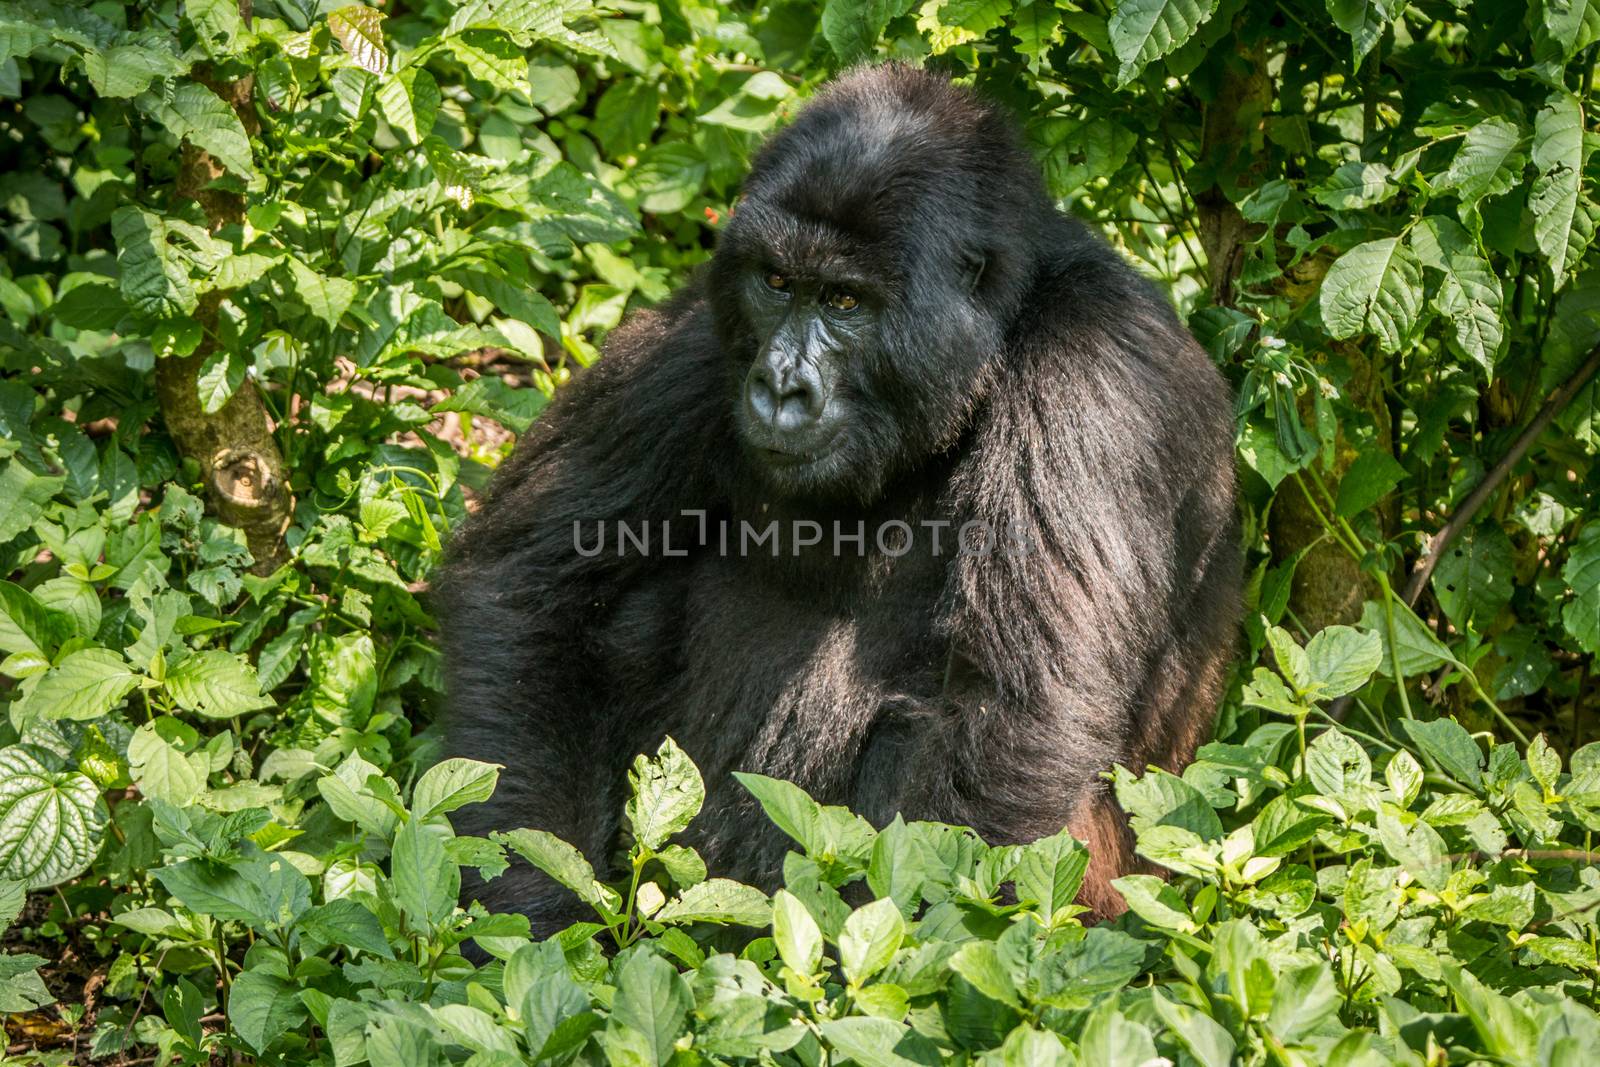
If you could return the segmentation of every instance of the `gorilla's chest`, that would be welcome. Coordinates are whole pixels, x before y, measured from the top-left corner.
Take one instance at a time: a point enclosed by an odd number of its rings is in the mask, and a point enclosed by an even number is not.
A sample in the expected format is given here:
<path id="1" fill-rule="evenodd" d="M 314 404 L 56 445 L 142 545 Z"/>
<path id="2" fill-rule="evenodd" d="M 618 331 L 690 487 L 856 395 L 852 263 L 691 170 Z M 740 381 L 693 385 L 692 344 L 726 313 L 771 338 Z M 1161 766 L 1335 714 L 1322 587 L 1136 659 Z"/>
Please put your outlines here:
<path id="1" fill-rule="evenodd" d="M 845 595 L 774 578 L 747 560 L 713 558 L 694 561 L 674 577 L 635 592 L 639 618 L 678 616 L 654 636 L 660 642 L 652 666 L 627 678 L 627 701 L 660 713 L 647 716 L 686 746 L 711 785 L 735 770 L 750 770 L 796 781 L 825 802 L 847 802 L 853 797 L 855 772 L 873 726 L 886 704 L 936 699 L 945 659 L 944 646 L 934 631 L 941 572 L 928 569 L 904 572 L 870 590 Z"/>

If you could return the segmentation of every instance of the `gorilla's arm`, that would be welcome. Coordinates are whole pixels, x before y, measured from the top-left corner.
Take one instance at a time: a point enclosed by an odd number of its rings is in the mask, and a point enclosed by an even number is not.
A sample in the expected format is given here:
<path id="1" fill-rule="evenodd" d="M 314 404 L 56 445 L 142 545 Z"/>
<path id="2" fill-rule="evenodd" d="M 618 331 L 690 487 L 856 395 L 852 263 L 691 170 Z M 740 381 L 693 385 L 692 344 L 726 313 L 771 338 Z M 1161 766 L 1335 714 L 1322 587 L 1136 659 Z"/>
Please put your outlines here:
<path id="1" fill-rule="evenodd" d="M 492 481 L 487 502 L 453 539 L 447 564 L 436 586 L 452 699 L 451 754 L 508 765 L 493 799 L 460 813 L 462 833 L 530 826 L 548 830 L 575 844 L 603 867 L 622 799 L 606 795 L 622 781 L 621 761 L 636 750 L 626 712 L 611 700 L 604 667 L 604 632 L 620 591 L 635 584 L 654 560 L 633 551 L 619 558 L 614 533 L 616 520 L 657 524 L 681 508 L 705 507 L 719 457 L 708 453 L 723 415 L 725 368 L 703 304 L 691 290 L 658 311 L 636 314 L 609 339 L 604 358 L 561 392 Z M 493 908 L 529 912 L 542 927 L 559 928 L 573 899 L 521 864 L 475 894 Z M 574 523 L 581 523 L 584 546 L 593 545 L 598 522 L 607 527 L 606 549 L 588 557 L 574 549 Z"/>
<path id="2" fill-rule="evenodd" d="M 1036 313 L 1018 327 L 1001 380 L 980 422 L 975 446 L 950 487 L 954 506 L 993 529 L 1017 529 L 1032 550 L 961 557 L 947 589 L 945 627 L 958 668 L 903 766 L 914 806 L 971 825 L 990 841 L 1025 841 L 1068 825 L 1095 854 L 1083 899 L 1100 914 L 1122 910 L 1107 881 L 1135 867 L 1128 831 L 1106 784 L 1084 773 L 1120 763 L 1141 771 L 1149 762 L 1176 769 L 1207 735 L 1226 674 L 1241 562 L 1235 546 L 1231 406 L 1207 359 L 1161 298 L 1097 243 L 1033 297 Z"/>

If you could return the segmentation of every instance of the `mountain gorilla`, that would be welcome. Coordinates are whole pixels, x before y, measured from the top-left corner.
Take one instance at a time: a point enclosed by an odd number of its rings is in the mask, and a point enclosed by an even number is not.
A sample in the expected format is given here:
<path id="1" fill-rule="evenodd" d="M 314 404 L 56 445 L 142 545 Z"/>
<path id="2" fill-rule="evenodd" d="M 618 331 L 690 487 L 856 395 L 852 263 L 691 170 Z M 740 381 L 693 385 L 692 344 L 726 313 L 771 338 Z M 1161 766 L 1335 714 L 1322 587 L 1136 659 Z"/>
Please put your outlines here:
<path id="1" fill-rule="evenodd" d="M 617 843 L 627 762 L 671 734 L 702 769 L 708 798 L 691 837 L 713 872 L 773 888 L 789 844 L 729 773 L 745 769 L 795 781 L 822 802 L 848 805 L 880 826 L 895 815 L 968 825 L 990 843 L 1024 842 L 1069 827 L 1094 855 L 1081 900 L 1101 915 L 1123 910 L 1108 881 L 1135 865 L 1128 830 L 1102 775 L 1111 765 L 1180 767 L 1210 730 L 1234 642 L 1240 587 L 1230 403 L 1223 381 L 1160 295 L 1085 227 L 1056 211 L 1010 120 L 935 74 L 885 65 L 851 72 L 827 88 L 761 150 L 709 268 L 660 309 L 638 313 L 611 336 L 605 357 L 556 398 L 495 477 L 483 509 L 456 536 L 439 591 L 448 666 L 450 752 L 507 765 L 493 800 L 463 812 L 466 833 L 527 826 L 549 830 L 580 847 L 603 871 Z M 583 914 L 574 897 L 522 863 L 471 893 L 494 908 L 526 912 L 546 932 Z"/>

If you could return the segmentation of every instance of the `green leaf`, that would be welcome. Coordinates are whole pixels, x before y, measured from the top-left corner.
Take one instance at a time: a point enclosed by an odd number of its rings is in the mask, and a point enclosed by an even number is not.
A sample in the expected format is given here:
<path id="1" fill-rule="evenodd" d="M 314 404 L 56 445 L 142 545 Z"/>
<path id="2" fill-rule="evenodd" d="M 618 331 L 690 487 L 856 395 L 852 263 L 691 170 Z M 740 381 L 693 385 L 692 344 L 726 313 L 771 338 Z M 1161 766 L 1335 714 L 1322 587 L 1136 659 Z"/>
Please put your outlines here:
<path id="1" fill-rule="evenodd" d="M 221 920 L 242 922 L 260 933 L 290 925 L 311 906 L 310 889 L 305 877 L 282 857 L 258 854 L 248 859 L 225 863 L 206 859 L 191 859 L 157 869 L 152 872 L 165 888 L 187 908 Z"/>
<path id="2" fill-rule="evenodd" d="M 774 921 L 771 903 L 760 890 L 724 878 L 713 878 L 696 883 L 668 902 L 651 917 L 654 921 L 666 923 L 712 922 L 762 928 Z"/>
<path id="3" fill-rule="evenodd" d="M 241 121 L 230 105 L 209 88 L 197 82 L 183 82 L 176 87 L 169 98 L 150 92 L 137 98 L 137 106 L 162 124 L 175 136 L 210 154 L 228 170 L 248 181 L 255 176 L 250 141 Z"/>
<path id="4" fill-rule="evenodd" d="M 412 806 L 416 819 L 424 821 L 474 803 L 480 803 L 490 798 L 495 790 L 501 765 L 460 758 L 451 758 L 443 761 L 427 770 L 418 781 L 413 792 Z"/>
<path id="5" fill-rule="evenodd" d="M 1129 875 L 1112 880 L 1111 884 L 1123 898 L 1131 910 L 1148 923 L 1159 928 L 1175 930 L 1185 933 L 1192 933 L 1198 929 L 1181 894 L 1163 879 L 1148 875 Z"/>
<path id="6" fill-rule="evenodd" d="M 1448 168 L 1436 181 L 1440 188 L 1456 191 L 1463 205 L 1471 206 L 1486 197 L 1506 193 L 1519 182 L 1527 159 L 1521 150 L 1522 130 L 1506 118 L 1494 115 L 1467 130 L 1460 147 Z"/>
<path id="7" fill-rule="evenodd" d="M 814 974 L 820 965 L 823 947 L 823 935 L 815 920 L 802 902 L 787 890 L 779 889 L 772 899 L 774 941 L 782 961 L 792 970 L 805 975 Z"/>
<path id="8" fill-rule="evenodd" d="M 592 867 L 579 850 L 546 831 L 530 829 L 519 829 L 514 831 L 493 833 L 490 838 L 506 845 L 556 881 L 576 893 L 579 898 L 592 906 L 614 909 L 618 904 L 614 893 L 598 882 Z"/>
<path id="9" fill-rule="evenodd" d="M 1385 851 L 1414 877 L 1419 884 L 1436 893 L 1443 890 L 1450 873 L 1450 866 L 1444 841 L 1433 827 L 1419 819 L 1407 828 L 1395 816 L 1380 811 L 1377 818 L 1378 837 Z"/>
<path id="10" fill-rule="evenodd" d="M 196 293 L 189 279 L 187 267 L 176 259 L 168 243 L 168 231 L 165 220 L 154 213 L 126 205 L 112 215 L 112 234 L 118 250 L 119 282 L 122 294 L 135 309 L 156 318 L 184 316 L 191 314 L 197 305 Z"/>
<path id="11" fill-rule="evenodd" d="M 139 683 L 140 677 L 120 655 L 107 649 L 90 648 L 71 653 L 45 675 L 26 699 L 21 713 L 26 720 L 42 719 L 48 721 L 65 719 L 83 721 L 101 718 L 117 706 Z"/>
<path id="12" fill-rule="evenodd" d="M 1399 0 L 1325 0 L 1328 13 L 1336 25 L 1350 35 L 1352 46 L 1352 68 L 1359 67 L 1364 58 L 1381 37 L 1388 21 L 1395 17 L 1400 6 Z"/>
<path id="13" fill-rule="evenodd" d="M 391 859 L 391 871 L 396 899 L 418 932 L 425 932 L 443 922 L 454 910 L 460 890 L 460 869 L 449 860 L 439 833 L 413 818 L 395 833 Z"/>
<path id="14" fill-rule="evenodd" d="M 1583 195 L 1583 171 L 1586 158 L 1583 109 L 1576 97 L 1566 93 L 1553 94 L 1535 119 L 1532 159 L 1539 172 L 1528 201 L 1534 216 L 1534 241 L 1547 258 L 1558 288 L 1564 283 L 1569 270 L 1578 262 L 1595 234 L 1594 210 Z"/>
<path id="15" fill-rule="evenodd" d="M 1013 875 L 1019 900 L 1032 901 L 1037 905 L 1041 915 L 1048 924 L 1061 909 L 1074 903 L 1086 872 L 1090 858 L 1086 848 L 1065 830 L 1049 837 L 1037 839 L 1023 848 Z"/>
<path id="16" fill-rule="evenodd" d="M 1318 792 L 1324 796 L 1340 799 L 1358 796 L 1371 781 L 1371 760 L 1359 743 L 1336 727 L 1330 727 L 1314 739 L 1307 748 L 1306 761 L 1306 773 Z"/>
<path id="17" fill-rule="evenodd" d="M 1348 162 L 1339 166 L 1324 184 L 1312 193 L 1317 201 L 1335 210 L 1350 211 L 1372 206 L 1393 196 L 1398 187 L 1390 181 L 1391 169 L 1383 163 Z"/>
<path id="18" fill-rule="evenodd" d="M 85 72 L 97 93 L 106 98 L 133 98 L 146 91 L 152 82 L 187 72 L 189 65 L 170 51 L 138 44 L 118 44 L 101 51 L 85 51 L 82 57 Z"/>
<path id="19" fill-rule="evenodd" d="M 288 257 L 286 261 L 296 294 L 314 316 L 327 325 L 330 330 L 335 329 L 355 298 L 356 285 L 347 279 L 327 276 L 307 266 L 297 258 Z"/>
<path id="20" fill-rule="evenodd" d="M 1480 774 L 1483 764 L 1482 750 L 1469 732 L 1453 719 L 1442 718 L 1428 722 L 1412 719 L 1403 719 L 1398 722 L 1404 730 L 1421 749 L 1432 757 L 1457 781 L 1468 788 L 1477 789 L 1481 784 Z"/>
<path id="21" fill-rule="evenodd" d="M 1455 253 L 1448 258 L 1444 281 L 1434 301 L 1434 306 L 1452 321 L 1457 348 L 1489 375 L 1493 374 L 1506 332 L 1501 317 L 1503 302 L 1499 279 L 1494 274 L 1488 262 L 1475 254 Z"/>
<path id="22" fill-rule="evenodd" d="M 190 804 L 204 791 L 210 770 L 208 753 L 190 751 L 196 744 L 181 745 L 173 727 L 183 729 L 194 739 L 194 732 L 167 715 L 143 724 L 132 734 L 127 753 L 131 772 L 142 793 L 180 807 Z"/>
<path id="23" fill-rule="evenodd" d="M 1384 351 L 1399 352 L 1416 323 L 1422 296 L 1420 267 L 1414 254 L 1397 236 L 1361 243 L 1343 254 L 1334 264 L 1323 281 L 1320 298 L 1322 316 L 1329 333 L 1336 338 L 1348 338 L 1364 331 L 1376 334 Z"/>
<path id="24" fill-rule="evenodd" d="M 232 352 L 225 350 L 217 350 L 206 357 L 199 370 L 196 380 L 196 388 L 202 411 L 206 414 L 214 414 L 222 409 L 244 381 L 246 368 L 243 361 L 235 358 Z"/>
<path id="25" fill-rule="evenodd" d="M 690 142 L 668 142 L 648 149 L 628 176 L 637 194 L 639 207 L 644 211 L 661 214 L 683 211 L 699 195 L 707 177 L 709 166 L 702 151 Z"/>
<path id="26" fill-rule="evenodd" d="M 853 985 L 862 985 L 889 964 L 905 936 L 905 922 L 896 903 L 891 899 L 880 899 L 855 910 L 846 920 L 838 941 L 840 963 L 846 978 Z"/>
<path id="27" fill-rule="evenodd" d="M 395 958 L 392 948 L 376 915 L 360 902 L 347 898 L 338 898 L 308 909 L 300 915 L 294 927 L 304 935 L 309 934 L 325 944 L 363 951 L 389 959 Z"/>
<path id="28" fill-rule="evenodd" d="M 1441 608 L 1458 628 L 1485 631 L 1509 602 L 1514 590 L 1513 549 L 1508 537 L 1496 522 L 1483 522 L 1466 529 L 1443 551 L 1431 578 L 1432 589 Z"/>
<path id="29" fill-rule="evenodd" d="M 1378 503 L 1401 481 L 1407 477 L 1406 469 L 1386 451 L 1370 448 L 1360 453 L 1340 480 L 1335 505 L 1336 515 L 1345 518 L 1352 518 Z"/>
<path id="30" fill-rule="evenodd" d="M 949 960 L 950 969 L 964 978 L 975 988 L 989 998 L 1018 1010 L 1022 1009 L 1023 1005 L 1007 961 L 1002 959 L 996 945 L 991 942 L 976 940 L 964 944 Z"/>
<path id="31" fill-rule="evenodd" d="M 327 18 L 329 31 L 350 56 L 357 66 L 375 75 L 384 75 L 389 59 L 384 43 L 382 25 L 385 15 L 372 8 L 357 4 L 342 8 L 330 13 Z"/>
<path id="32" fill-rule="evenodd" d="M 1234 1039 L 1225 1028 L 1209 1016 L 1189 1006 L 1159 995 L 1151 998 L 1157 1012 L 1168 1025 L 1172 1034 L 1202 1067 L 1230 1067 L 1234 1062 L 1236 1047 Z"/>
<path id="33" fill-rule="evenodd" d="M 641 755 L 636 758 L 629 774 L 631 795 L 625 806 L 625 814 L 636 840 L 652 851 L 663 846 L 671 836 L 686 829 L 700 809 L 705 797 L 704 786 L 697 768 L 671 737 L 666 737 L 653 759 Z"/>
<path id="34" fill-rule="evenodd" d="M 1306 667 L 1310 677 L 1318 689 L 1318 696 L 1326 698 L 1338 697 L 1353 692 L 1363 686 L 1380 664 L 1383 650 L 1382 641 L 1376 633 L 1359 631 L 1347 626 L 1336 625 L 1327 627 L 1313 635 L 1305 647 Z"/>
<path id="35" fill-rule="evenodd" d="M 820 1026 L 825 1041 L 862 1067 L 938 1067 L 942 1062 L 938 1047 L 925 1037 L 901 1023 L 886 1019 L 867 1017 L 850 1017 L 823 1021 Z"/>
<path id="36" fill-rule="evenodd" d="M 172 669 L 165 681 L 166 691 L 179 706 L 211 718 L 229 718 L 274 705 L 272 700 L 262 695 L 254 670 L 240 657 L 221 650 L 208 650 L 188 656 Z"/>
<path id="37" fill-rule="evenodd" d="M 0 580 L 0 651 L 11 653 L 34 653 L 48 657 L 66 633 L 63 623 L 56 614 L 39 602 L 34 595 L 22 587 L 8 581 Z"/>
<path id="38" fill-rule="evenodd" d="M 1131 81 L 1149 64 L 1181 47 L 1215 12 L 1219 0 L 1118 0 L 1108 22 L 1108 31 L 1113 50 L 1122 64 L 1117 77 L 1119 86 Z"/>
<path id="39" fill-rule="evenodd" d="M 236 41 L 242 25 L 239 3 L 235 0 L 187 0 L 182 9 L 185 19 L 193 26 L 197 38 L 208 54 L 214 58 L 225 58 L 234 54 Z"/>
<path id="40" fill-rule="evenodd" d="M 30 890 L 50 886 L 71 879 L 86 869 L 100 849 L 109 814 L 96 784 L 77 771 L 51 771 L 23 745 L 0 749 L 0 877 L 25 883 Z"/>
<path id="41" fill-rule="evenodd" d="M 1562 571 L 1562 577 L 1573 593 L 1562 608 L 1562 621 L 1567 631 L 1580 646 L 1591 654 L 1600 654 L 1600 522 L 1590 522 L 1581 532 L 1572 547 Z"/>
<path id="42" fill-rule="evenodd" d="M 299 985 L 259 967 L 245 971 L 233 979 L 227 1002 L 228 1017 L 234 1029 L 247 1044 L 258 1052 L 264 1052 L 277 1038 L 305 1021 L 307 1014 L 300 997 Z"/>
<path id="43" fill-rule="evenodd" d="M 617 991 L 612 1003 L 611 1018 L 644 1036 L 646 1051 L 656 1065 L 664 1064 L 673 1054 L 675 1041 L 684 1028 L 686 1012 L 694 1005 L 694 997 L 684 979 L 669 962 L 647 951 L 635 951 L 617 972 Z"/>
<path id="44" fill-rule="evenodd" d="M 842 62 L 851 63 L 869 54 L 891 19 L 910 10 L 912 0 L 825 0 L 820 21 L 823 37 Z"/>
<path id="45" fill-rule="evenodd" d="M 1327 963 L 1319 961 L 1289 968 L 1279 974 L 1267 1026 L 1284 1043 L 1297 1043 L 1314 1033 L 1338 1012 L 1340 997 L 1331 969 Z"/>

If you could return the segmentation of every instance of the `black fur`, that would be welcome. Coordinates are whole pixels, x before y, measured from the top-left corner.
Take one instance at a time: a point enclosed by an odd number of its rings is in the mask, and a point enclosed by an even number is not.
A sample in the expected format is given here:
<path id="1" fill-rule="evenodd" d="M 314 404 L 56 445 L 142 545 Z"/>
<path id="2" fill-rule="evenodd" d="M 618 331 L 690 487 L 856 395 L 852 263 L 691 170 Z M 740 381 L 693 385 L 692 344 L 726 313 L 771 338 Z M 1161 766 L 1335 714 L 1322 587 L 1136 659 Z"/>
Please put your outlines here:
<path id="1" fill-rule="evenodd" d="M 671 733 L 702 769 L 709 795 L 693 838 L 714 873 L 773 887 L 788 844 L 728 773 L 743 768 L 793 780 L 823 802 L 847 804 L 881 824 L 895 814 L 970 825 L 991 842 L 1022 842 L 1071 826 L 1096 854 L 1083 900 L 1102 914 L 1121 909 L 1107 882 L 1134 864 L 1125 825 L 1100 775 L 1113 764 L 1181 766 L 1208 734 L 1233 650 L 1240 582 L 1229 399 L 1223 381 L 1158 292 L 1080 224 L 1056 212 L 1009 119 L 938 76 L 893 65 L 855 71 L 832 84 L 761 151 L 709 269 L 660 309 L 636 314 L 609 339 L 606 357 L 560 394 L 495 478 L 485 505 L 455 539 L 438 591 L 449 670 L 451 752 L 506 765 L 496 797 L 460 814 L 464 833 L 531 825 L 572 841 L 603 869 L 617 838 L 627 762 Z M 834 391 L 847 422 L 835 450 L 794 474 L 769 470 L 739 424 L 741 382 L 766 339 L 753 323 L 750 279 L 774 270 L 861 279 L 871 311 L 841 336 Z M 851 542 L 723 556 L 717 523 L 799 518 L 869 530 L 864 557 Z M 582 914 L 572 897 L 524 864 L 472 892 L 496 908 L 526 912 L 546 931 Z M 599 522 L 651 520 L 654 553 L 574 550 L 574 522 L 589 546 Z M 1006 550 L 953 554 L 954 529 L 974 520 L 1007 534 Z M 885 519 L 909 522 L 915 549 L 895 558 L 874 549 L 872 532 Z M 699 526 L 682 511 L 705 511 L 708 543 L 685 547 Z M 922 521 L 949 520 L 939 556 Z M 673 520 L 674 555 L 660 553 L 660 521 Z"/>

